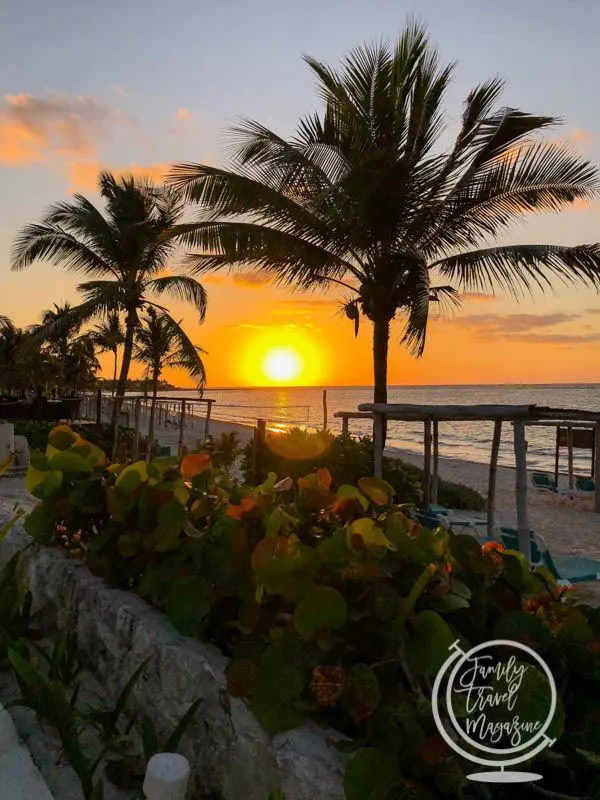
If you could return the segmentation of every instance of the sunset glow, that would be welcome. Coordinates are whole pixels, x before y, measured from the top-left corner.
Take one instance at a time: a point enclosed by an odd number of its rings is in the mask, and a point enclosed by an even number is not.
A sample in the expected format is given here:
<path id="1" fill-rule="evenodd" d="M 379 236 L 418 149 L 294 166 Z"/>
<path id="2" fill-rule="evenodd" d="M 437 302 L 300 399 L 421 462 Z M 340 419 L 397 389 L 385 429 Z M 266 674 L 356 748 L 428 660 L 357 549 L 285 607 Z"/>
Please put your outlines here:
<path id="1" fill-rule="evenodd" d="M 287 383 L 295 381 L 301 373 L 303 368 L 303 362 L 297 351 L 289 347 L 280 347 L 269 351 L 265 356 L 262 365 L 262 369 L 266 377 L 271 381 L 278 383 Z"/>

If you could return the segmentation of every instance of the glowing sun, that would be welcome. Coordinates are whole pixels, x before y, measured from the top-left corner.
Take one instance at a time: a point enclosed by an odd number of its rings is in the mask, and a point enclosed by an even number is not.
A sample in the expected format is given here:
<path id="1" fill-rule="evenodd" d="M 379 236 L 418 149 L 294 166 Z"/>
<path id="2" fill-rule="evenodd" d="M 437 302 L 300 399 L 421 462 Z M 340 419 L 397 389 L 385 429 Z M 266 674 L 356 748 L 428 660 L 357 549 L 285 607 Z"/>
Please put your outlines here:
<path id="1" fill-rule="evenodd" d="M 304 366 L 303 360 L 297 351 L 291 347 L 280 347 L 269 350 L 266 354 L 262 363 L 262 370 L 268 379 L 274 382 L 281 383 L 291 382 L 297 379 L 302 371 Z"/>

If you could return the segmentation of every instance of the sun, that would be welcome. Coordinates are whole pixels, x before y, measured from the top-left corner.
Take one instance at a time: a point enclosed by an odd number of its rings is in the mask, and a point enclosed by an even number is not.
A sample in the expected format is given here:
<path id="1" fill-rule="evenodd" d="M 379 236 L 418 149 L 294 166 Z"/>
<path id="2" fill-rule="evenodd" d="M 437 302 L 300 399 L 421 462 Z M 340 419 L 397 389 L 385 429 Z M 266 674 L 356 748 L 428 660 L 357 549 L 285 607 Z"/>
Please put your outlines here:
<path id="1" fill-rule="evenodd" d="M 286 383 L 294 381 L 298 378 L 302 371 L 304 366 L 303 360 L 299 353 L 293 347 L 278 347 L 268 351 L 264 357 L 262 364 L 262 371 L 269 380 L 278 383 Z"/>

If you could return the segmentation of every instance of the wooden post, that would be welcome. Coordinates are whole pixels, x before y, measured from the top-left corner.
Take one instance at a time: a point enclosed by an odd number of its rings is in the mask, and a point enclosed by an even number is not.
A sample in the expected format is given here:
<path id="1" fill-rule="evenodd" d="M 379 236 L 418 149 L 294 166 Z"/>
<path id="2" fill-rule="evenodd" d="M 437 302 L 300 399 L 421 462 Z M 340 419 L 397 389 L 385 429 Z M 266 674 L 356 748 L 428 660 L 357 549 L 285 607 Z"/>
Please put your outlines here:
<path id="1" fill-rule="evenodd" d="M 349 431 L 349 419 L 347 416 L 343 416 L 345 417 L 342 417 L 342 435 L 348 435 Z"/>
<path id="2" fill-rule="evenodd" d="M 139 452 L 139 436 L 140 422 L 141 406 L 141 402 L 139 398 L 135 399 L 134 412 L 134 430 L 133 453 L 133 461 L 137 461 Z"/>
<path id="3" fill-rule="evenodd" d="M 559 467 L 560 449 L 560 426 L 557 424 L 556 431 L 555 459 L 555 473 L 554 477 L 555 481 L 555 485 L 558 486 Z"/>
<path id="4" fill-rule="evenodd" d="M 424 460 L 423 483 L 423 506 L 426 510 L 431 502 L 431 457 L 432 435 L 432 426 L 431 419 L 427 419 L 424 423 Z"/>
<path id="5" fill-rule="evenodd" d="M 261 470 L 262 455 L 266 437 L 266 420 L 262 419 L 257 419 L 257 426 L 254 430 L 252 457 L 252 468 L 253 478 L 255 482 L 261 477 L 260 468 Z"/>
<path id="6" fill-rule="evenodd" d="M 598 515 L 600 512 L 600 423 L 599 421 L 594 429 L 594 482 L 596 486 L 596 490 L 594 493 L 594 510 Z"/>
<path id="7" fill-rule="evenodd" d="M 570 425 L 567 428 L 568 459 L 569 485 L 569 489 L 573 489 L 574 484 L 573 469 L 573 431 Z"/>
<path id="8" fill-rule="evenodd" d="M 595 471 L 595 462 L 596 440 L 596 434 L 597 432 L 595 427 L 593 430 L 592 446 L 591 457 L 591 468 L 590 477 L 593 479 Z"/>
<path id="9" fill-rule="evenodd" d="M 98 387 L 96 394 L 96 424 L 100 424 L 102 421 L 102 389 Z"/>
<path id="10" fill-rule="evenodd" d="M 327 430 L 328 420 L 327 396 L 327 390 L 323 388 L 323 430 L 325 431 Z"/>
<path id="11" fill-rule="evenodd" d="M 384 415 L 379 413 L 374 413 L 373 418 L 373 429 L 374 439 L 373 443 L 374 449 L 374 476 L 377 478 L 383 478 L 383 437 Z"/>
<path id="12" fill-rule="evenodd" d="M 499 419 L 494 422 L 494 431 L 493 435 L 489 477 L 487 507 L 487 525 L 488 537 L 491 537 L 494 525 L 495 517 L 495 502 L 496 484 L 498 460 L 502 429 L 502 420 Z"/>
<path id="13" fill-rule="evenodd" d="M 179 456 L 181 457 L 183 453 L 184 430 L 185 424 L 186 400 L 185 402 L 184 398 L 181 402 L 181 414 L 179 430 L 179 441 L 178 446 Z"/>
<path id="14" fill-rule="evenodd" d="M 432 478 L 431 501 L 437 504 L 438 496 L 439 470 L 439 423 L 437 419 L 433 419 L 433 469 Z"/>
<path id="15" fill-rule="evenodd" d="M 206 415 L 205 420 L 204 437 L 205 441 L 208 438 L 209 434 L 210 425 L 211 411 L 213 401 L 208 399 L 207 404 Z"/>
<path id="16" fill-rule="evenodd" d="M 514 430 L 514 445 L 516 468 L 516 501 L 518 542 L 519 550 L 525 554 L 531 561 L 531 550 L 530 531 L 528 517 L 527 492 L 528 487 L 527 482 L 528 478 L 527 471 L 527 443 L 525 435 L 525 424 L 521 421 L 513 422 Z"/>

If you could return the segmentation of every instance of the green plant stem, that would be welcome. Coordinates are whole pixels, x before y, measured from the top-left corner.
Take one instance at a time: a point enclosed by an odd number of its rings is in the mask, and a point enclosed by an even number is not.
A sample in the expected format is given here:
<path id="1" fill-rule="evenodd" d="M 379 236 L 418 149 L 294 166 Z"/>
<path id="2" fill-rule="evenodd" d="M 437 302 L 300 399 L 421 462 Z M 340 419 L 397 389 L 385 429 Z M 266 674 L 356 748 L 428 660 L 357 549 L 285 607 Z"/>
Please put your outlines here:
<path id="1" fill-rule="evenodd" d="M 423 593 L 431 579 L 437 570 L 437 567 L 433 564 L 429 564 L 425 568 L 413 586 L 408 595 L 403 602 L 396 619 L 397 623 L 404 624 L 412 612 L 417 601 Z"/>

